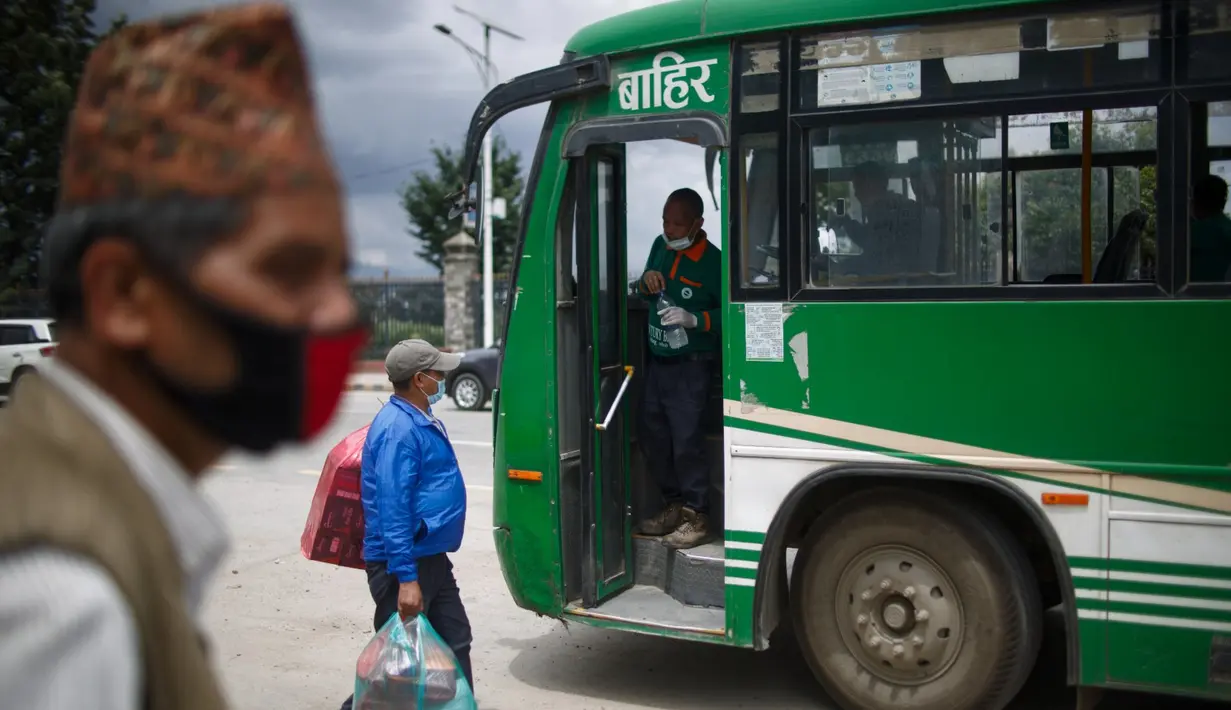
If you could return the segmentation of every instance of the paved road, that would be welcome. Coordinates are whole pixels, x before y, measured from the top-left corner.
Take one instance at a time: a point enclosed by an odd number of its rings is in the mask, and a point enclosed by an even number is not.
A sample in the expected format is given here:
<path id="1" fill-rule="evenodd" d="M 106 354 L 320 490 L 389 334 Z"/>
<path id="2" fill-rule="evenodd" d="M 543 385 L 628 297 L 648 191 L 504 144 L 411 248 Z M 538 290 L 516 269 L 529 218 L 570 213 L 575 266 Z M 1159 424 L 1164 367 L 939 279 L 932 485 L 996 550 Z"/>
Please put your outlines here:
<path id="1" fill-rule="evenodd" d="M 470 505 L 465 544 L 453 561 L 475 631 L 474 661 L 480 706 L 485 710 L 522 710 L 529 708 L 592 710 L 751 708 L 810 709 L 834 707 L 818 693 L 803 663 L 789 651 L 752 652 L 599 630 L 542 619 L 516 608 L 506 593 L 490 534 L 491 480 L 490 413 L 459 413 L 446 404 L 440 409 L 459 455 L 468 486 Z M 332 442 L 368 423 L 387 394 L 349 392 L 336 423 L 319 445 L 284 452 L 270 459 L 231 458 L 211 476 L 205 487 L 228 516 L 235 542 L 207 608 L 216 656 L 237 710 L 297 709 L 322 710 L 335 709 L 351 688 L 355 658 L 370 636 L 372 608 L 362 572 L 306 561 L 300 556 L 298 542 L 319 469 Z M 1071 694 L 1062 689 L 1062 656 L 1047 653 L 1029 686 L 1031 699 L 1015 704 L 1015 710 L 1058 709 Z M 1155 707 L 1148 698 L 1109 695 L 1102 706 L 1122 709 Z"/>

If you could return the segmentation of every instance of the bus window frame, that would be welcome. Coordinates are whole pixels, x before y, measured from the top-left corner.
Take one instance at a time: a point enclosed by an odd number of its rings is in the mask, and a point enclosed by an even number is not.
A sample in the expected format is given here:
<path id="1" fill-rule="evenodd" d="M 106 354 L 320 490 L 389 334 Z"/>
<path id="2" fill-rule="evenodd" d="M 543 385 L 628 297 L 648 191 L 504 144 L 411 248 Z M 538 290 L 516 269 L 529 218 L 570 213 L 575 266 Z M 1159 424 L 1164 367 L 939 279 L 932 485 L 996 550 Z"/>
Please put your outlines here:
<path id="1" fill-rule="evenodd" d="M 732 53 L 733 69 L 731 73 L 731 141 L 724 184 L 728 187 L 728 241 L 727 245 L 729 298 L 730 302 L 788 301 L 788 280 L 786 275 L 792 256 L 793 233 L 790 226 L 790 200 L 787 190 L 778 189 L 779 271 L 777 282 L 763 287 L 749 286 L 744 283 L 744 235 L 741 185 L 743 181 L 745 137 L 772 132 L 778 136 L 778 186 L 788 185 L 790 156 L 788 135 L 785 129 L 789 118 L 790 72 L 788 59 L 792 44 L 788 33 L 778 32 L 771 34 L 741 36 L 734 44 Z M 779 44 L 779 99 L 777 109 L 768 112 L 745 113 L 739 110 L 742 47 L 751 44 L 763 44 L 775 41 Z"/>
<path id="2" fill-rule="evenodd" d="M 848 31 L 875 32 L 906 26 L 923 28 L 1034 15 L 1073 14 L 1073 3 L 1049 3 L 951 13 L 893 17 L 874 22 L 855 21 L 740 36 L 734 43 L 732 56 L 735 61 L 743 44 L 780 41 L 780 99 L 777 111 L 742 115 L 738 65 L 732 70 L 732 156 L 742 156 L 741 135 L 777 131 L 780 136 L 780 185 L 785 185 L 780 211 L 781 276 L 775 287 L 751 288 L 743 286 L 742 228 L 737 170 L 742 170 L 742 160 L 729 160 L 727 184 L 731 186 L 729 229 L 729 289 L 731 302 L 894 301 L 1099 300 L 1153 298 L 1225 298 L 1231 295 L 1231 284 L 1188 284 L 1188 196 L 1193 180 L 1192 140 L 1194 131 L 1192 104 L 1231 100 L 1231 74 L 1226 80 L 1191 82 L 1184 75 L 1188 0 L 1156 0 L 1152 4 L 1160 15 L 1158 81 L 1104 90 L 1071 89 L 1000 96 L 990 100 L 966 99 L 958 101 L 926 100 L 880 105 L 802 109 L 796 106 L 801 40 L 820 34 Z M 1141 100 L 1153 98 L 1157 111 L 1157 183 L 1172 186 L 1158 191 L 1155 217 L 1158 254 L 1154 284 L 1014 284 L 1003 278 L 1000 285 L 878 288 L 807 288 L 804 235 L 812 218 L 803 191 L 811 174 L 805 161 L 807 130 L 832 120 L 898 120 L 959 115 L 954 112 L 979 107 L 978 114 L 999 115 L 1149 105 Z M 1115 10 L 1121 3 L 1089 0 L 1075 10 Z M 1007 112 L 994 109 L 998 106 L 1013 107 Z M 1002 252 L 1009 247 L 1003 238 Z"/>
<path id="3" fill-rule="evenodd" d="M 1186 41 L 1190 27 L 1188 10 L 1192 2 L 1201 2 L 1205 0 L 1163 0 L 1164 7 L 1170 8 L 1170 12 L 1164 15 L 1164 23 L 1170 22 L 1169 28 L 1173 29 L 1173 34 L 1175 39 L 1173 53 L 1165 57 L 1166 67 L 1170 68 L 1174 85 L 1178 88 L 1220 90 L 1231 84 L 1231 70 L 1222 79 L 1193 79 L 1189 77 L 1188 67 L 1191 59 L 1191 53 Z M 1228 38 L 1231 41 L 1231 32 L 1227 32 Z M 1211 0 L 1216 3 L 1221 0 Z M 1165 23 L 1164 28 L 1169 27 Z"/>
<path id="4" fill-rule="evenodd" d="M 1125 91 L 1112 91 L 1078 95 L 1066 94 L 940 104 L 896 106 L 890 109 L 861 107 L 828 113 L 811 113 L 791 116 L 789 154 L 799 164 L 791 173 L 800 177 L 787 187 L 790 203 L 800 205 L 800 220 L 792 220 L 790 267 L 787 271 L 790 300 L 802 302 L 863 301 L 1090 300 L 1166 298 L 1168 294 L 1165 283 L 1166 275 L 1171 272 L 1170 249 L 1160 229 L 1158 275 L 1154 283 L 1108 284 L 1047 284 L 1025 283 L 912 287 L 832 287 L 810 288 L 807 284 L 808 253 L 804 235 L 810 236 L 812 172 L 807 161 L 809 131 L 857 123 L 920 121 L 1046 113 L 1151 106 L 1156 106 L 1158 133 L 1163 136 L 1167 118 L 1169 92 L 1158 87 Z M 1160 173 L 1170 158 L 1171 141 L 1160 140 L 1155 151 Z M 1065 160 L 1057 155 L 1029 159 L 1043 164 Z M 1001 236 L 1002 256 L 1008 245 L 1008 236 Z"/>
<path id="5" fill-rule="evenodd" d="M 1188 150 L 1183 151 L 1183 165 L 1177 164 L 1177 174 L 1186 175 L 1188 179 L 1173 183 L 1174 200 L 1182 207 L 1177 210 L 1173 257 L 1175 265 L 1176 295 L 1181 298 L 1204 299 L 1220 299 L 1231 298 L 1231 282 L 1189 282 L 1189 198 L 1191 187 L 1202 174 L 1202 163 L 1198 163 L 1194 158 L 1231 160 L 1231 146 L 1207 146 L 1208 113 L 1205 107 L 1211 103 L 1231 102 L 1231 78 L 1224 84 L 1181 87 L 1174 92 L 1177 105 L 1177 119 L 1186 123 L 1189 128 L 1186 135 Z M 1196 148 L 1202 151 L 1200 156 L 1193 155 Z M 1193 112 L 1198 105 L 1200 110 Z"/>

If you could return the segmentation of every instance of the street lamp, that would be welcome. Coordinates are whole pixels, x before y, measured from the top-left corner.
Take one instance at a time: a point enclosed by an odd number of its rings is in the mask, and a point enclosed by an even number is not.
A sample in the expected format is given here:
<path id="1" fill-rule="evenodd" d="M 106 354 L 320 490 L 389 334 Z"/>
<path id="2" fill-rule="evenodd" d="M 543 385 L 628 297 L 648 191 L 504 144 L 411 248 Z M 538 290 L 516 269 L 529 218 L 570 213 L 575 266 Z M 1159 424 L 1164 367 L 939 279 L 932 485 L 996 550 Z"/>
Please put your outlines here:
<path id="1" fill-rule="evenodd" d="M 483 335 L 483 347 L 490 346 L 494 341 L 493 254 L 492 210 L 493 192 L 492 161 L 492 136 L 489 130 L 484 136 L 482 148 L 483 173 L 481 180 L 483 205 L 480 238 L 482 245 Z M 497 32 L 515 40 L 524 41 L 523 37 L 504 29 L 473 13 L 454 5 L 455 10 L 479 22 L 484 30 L 484 47 L 482 53 L 455 35 L 446 24 L 435 24 L 434 29 L 459 44 L 472 57 L 480 71 L 485 92 L 490 90 L 496 78 L 496 70 L 490 58 L 490 47 L 492 31 Z"/>

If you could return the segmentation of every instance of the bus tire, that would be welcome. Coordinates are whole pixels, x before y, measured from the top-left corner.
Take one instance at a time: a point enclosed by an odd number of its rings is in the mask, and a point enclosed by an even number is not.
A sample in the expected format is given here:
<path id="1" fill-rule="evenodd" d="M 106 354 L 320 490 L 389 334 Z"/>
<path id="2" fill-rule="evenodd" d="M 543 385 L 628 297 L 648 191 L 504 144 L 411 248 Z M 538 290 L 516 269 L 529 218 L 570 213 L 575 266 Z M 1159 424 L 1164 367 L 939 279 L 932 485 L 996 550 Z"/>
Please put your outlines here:
<path id="1" fill-rule="evenodd" d="M 1036 577 L 1021 547 L 998 521 L 977 508 L 917 490 L 876 488 L 850 496 L 826 511 L 809 532 L 797 558 L 791 593 L 791 607 L 801 652 L 825 691 L 846 710 L 885 710 L 906 706 L 916 710 L 1001 710 L 1018 693 L 1035 665 L 1042 639 L 1042 603 Z"/>

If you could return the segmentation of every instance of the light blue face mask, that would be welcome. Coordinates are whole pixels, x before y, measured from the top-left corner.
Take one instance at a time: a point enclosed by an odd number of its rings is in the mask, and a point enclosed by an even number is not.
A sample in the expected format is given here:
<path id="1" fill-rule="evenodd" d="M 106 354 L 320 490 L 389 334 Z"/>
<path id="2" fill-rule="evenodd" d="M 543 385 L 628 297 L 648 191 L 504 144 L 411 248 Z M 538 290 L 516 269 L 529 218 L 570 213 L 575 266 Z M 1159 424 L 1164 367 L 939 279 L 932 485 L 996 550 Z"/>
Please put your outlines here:
<path id="1" fill-rule="evenodd" d="M 678 251 L 685 249 L 691 245 L 692 241 L 690 237 L 673 240 L 669 240 L 664 236 L 665 245 L 669 250 Z"/>
<path id="2" fill-rule="evenodd" d="M 669 240 L 664 233 L 662 236 L 665 245 L 669 250 L 680 251 L 688 248 L 692 243 L 697 233 L 697 227 L 694 221 L 694 226 L 685 237 L 673 240 Z"/>
<path id="3" fill-rule="evenodd" d="M 420 387 L 421 392 L 426 396 L 429 406 L 435 405 L 437 403 L 445 396 L 444 380 L 437 380 L 429 376 L 425 375 L 430 380 L 437 384 L 436 392 L 433 394 L 429 394 Z"/>

